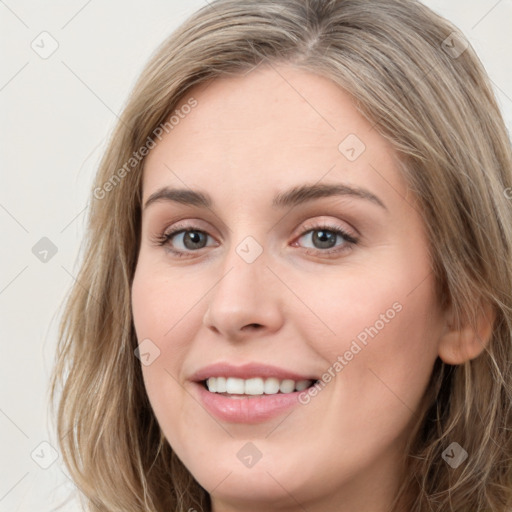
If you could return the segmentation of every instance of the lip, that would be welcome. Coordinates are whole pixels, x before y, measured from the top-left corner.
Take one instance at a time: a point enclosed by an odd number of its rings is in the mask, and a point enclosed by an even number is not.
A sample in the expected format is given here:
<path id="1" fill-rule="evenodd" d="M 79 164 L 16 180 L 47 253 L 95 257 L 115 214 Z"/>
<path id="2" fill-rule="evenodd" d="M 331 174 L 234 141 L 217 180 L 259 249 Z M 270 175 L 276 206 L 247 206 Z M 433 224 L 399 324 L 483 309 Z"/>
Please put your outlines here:
<path id="1" fill-rule="evenodd" d="M 300 393 L 304 393 L 304 391 L 281 394 L 254 396 L 249 397 L 245 396 L 240 398 L 230 398 L 229 396 L 210 392 L 200 383 L 194 382 L 193 385 L 200 401 L 207 410 L 214 416 L 220 420 L 231 423 L 253 424 L 267 421 L 283 413 L 293 407 L 300 406 L 299 397 Z"/>
<path id="2" fill-rule="evenodd" d="M 291 393 L 281 393 L 270 395 L 247 396 L 230 398 L 231 396 L 209 392 L 202 383 L 209 377 L 233 377 L 245 379 L 257 377 L 267 378 L 274 377 L 280 380 L 289 379 L 296 381 L 305 380 L 317 381 L 318 377 L 310 375 L 303 375 L 293 371 L 270 365 L 254 363 L 250 363 L 238 366 L 227 363 L 215 363 L 202 368 L 196 372 L 189 378 L 200 401 L 213 416 L 225 422 L 249 424 L 264 422 L 281 414 L 293 407 L 300 405 L 299 395 L 305 391 L 295 391 Z"/>
<path id="3" fill-rule="evenodd" d="M 265 378 L 274 377 L 280 380 L 289 379 L 296 381 L 305 380 L 318 380 L 319 376 L 314 376 L 310 374 L 302 375 L 296 372 L 271 365 L 256 363 L 247 363 L 242 365 L 236 366 L 229 363 L 221 362 L 202 367 L 188 379 L 195 382 L 201 382 L 210 377 L 233 377 L 245 379 L 260 377 Z"/>

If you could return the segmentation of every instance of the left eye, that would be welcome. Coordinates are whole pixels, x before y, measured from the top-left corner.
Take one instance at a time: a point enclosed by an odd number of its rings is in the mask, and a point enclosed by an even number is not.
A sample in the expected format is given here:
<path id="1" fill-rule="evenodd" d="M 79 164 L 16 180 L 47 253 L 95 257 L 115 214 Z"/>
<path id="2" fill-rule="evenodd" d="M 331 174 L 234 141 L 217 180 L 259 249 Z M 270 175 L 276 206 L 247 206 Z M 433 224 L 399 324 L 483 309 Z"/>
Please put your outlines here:
<path id="1" fill-rule="evenodd" d="M 324 253 L 341 252 L 348 249 L 353 245 L 357 244 L 358 240 L 349 234 L 344 230 L 337 226 L 315 226 L 305 230 L 297 240 L 307 239 L 317 246 L 312 249 L 319 253 Z M 209 234 L 193 227 L 183 228 L 178 227 L 173 230 L 163 234 L 157 238 L 157 244 L 162 246 L 167 245 L 169 250 L 178 256 L 184 256 L 189 252 L 193 252 L 207 247 L 206 242 L 209 236 L 211 238 Z M 174 239 L 180 240 L 181 248 L 176 248 Z M 342 242 L 336 246 L 336 239 L 342 238 Z"/>
<path id="2" fill-rule="evenodd" d="M 336 240 L 341 237 L 342 241 L 338 246 L 341 250 L 345 249 L 349 246 L 357 243 L 357 239 L 353 237 L 340 228 L 333 226 L 318 226 L 310 229 L 300 236 L 299 240 L 304 238 L 311 241 L 315 247 L 313 248 L 322 252 L 335 252 L 338 250 L 332 251 L 331 249 L 336 246 Z"/>

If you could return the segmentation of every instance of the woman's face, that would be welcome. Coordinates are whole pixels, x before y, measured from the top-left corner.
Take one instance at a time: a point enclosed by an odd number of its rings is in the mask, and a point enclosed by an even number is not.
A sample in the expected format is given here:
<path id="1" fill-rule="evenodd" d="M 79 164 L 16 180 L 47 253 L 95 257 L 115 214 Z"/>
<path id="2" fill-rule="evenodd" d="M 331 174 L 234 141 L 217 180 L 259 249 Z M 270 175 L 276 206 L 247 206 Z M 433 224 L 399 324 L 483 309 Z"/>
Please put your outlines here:
<path id="1" fill-rule="evenodd" d="M 132 290 L 132 306 L 146 389 L 155 414 L 170 445 L 200 484 L 210 493 L 215 511 L 296 510 L 300 503 L 307 511 L 385 510 L 396 493 L 404 444 L 432 371 L 445 318 L 437 305 L 425 231 L 417 206 L 400 173 L 394 149 L 357 110 L 349 96 L 329 80 L 287 65 L 257 68 L 244 76 L 220 79 L 193 89 L 180 105 L 194 97 L 194 108 L 177 107 L 179 120 L 148 154 L 143 175 L 142 239 Z M 203 382 L 210 377 L 210 392 Z"/>

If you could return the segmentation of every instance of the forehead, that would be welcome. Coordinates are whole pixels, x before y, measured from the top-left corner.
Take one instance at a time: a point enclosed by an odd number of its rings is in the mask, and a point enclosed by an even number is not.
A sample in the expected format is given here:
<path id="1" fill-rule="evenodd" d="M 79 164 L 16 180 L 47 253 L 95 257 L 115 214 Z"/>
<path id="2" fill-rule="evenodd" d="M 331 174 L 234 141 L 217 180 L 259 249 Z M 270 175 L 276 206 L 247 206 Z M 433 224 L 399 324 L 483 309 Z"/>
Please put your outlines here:
<path id="1" fill-rule="evenodd" d="M 350 95 L 329 79 L 291 66 L 260 66 L 245 75 L 216 79 L 192 88 L 177 105 L 174 126 L 148 154 L 145 163 L 143 185 L 144 200 L 158 187 L 171 184 L 206 188 L 212 190 L 253 191 L 269 186 L 276 190 L 296 182 L 343 179 L 345 183 L 360 184 L 377 179 L 371 165 L 396 168 L 394 149 L 374 128 L 371 122 L 361 115 Z M 197 102 L 193 109 L 182 109 L 192 99 Z M 387 177 L 396 181 L 398 176 Z"/>

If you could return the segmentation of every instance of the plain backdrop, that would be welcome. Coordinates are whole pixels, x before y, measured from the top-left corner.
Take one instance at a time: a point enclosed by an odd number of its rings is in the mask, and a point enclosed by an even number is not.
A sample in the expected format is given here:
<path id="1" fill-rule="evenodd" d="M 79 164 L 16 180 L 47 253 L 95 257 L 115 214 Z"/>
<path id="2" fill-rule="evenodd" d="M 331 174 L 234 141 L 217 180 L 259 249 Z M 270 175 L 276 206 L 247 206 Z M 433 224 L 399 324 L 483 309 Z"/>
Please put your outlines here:
<path id="1" fill-rule="evenodd" d="M 2 63 L 0 68 L 1 156 L 0 218 L 2 241 L 0 283 L 1 341 L 0 376 L 0 512 L 50 512 L 73 490 L 58 452 L 47 408 L 48 381 L 54 356 L 59 308 L 77 273 L 77 258 L 82 237 L 90 187 L 109 134 L 143 65 L 159 43 L 187 17 L 205 4 L 205 0 L 123 0 L 63 0 L 43 2 L 16 0 L 0 0 L 0 24 Z M 512 126 L 512 0 L 445 1 L 429 0 L 426 4 L 456 24 L 475 48 L 490 75 L 509 130 Z M 70 499 L 61 510 L 79 512 L 78 502 Z"/>

